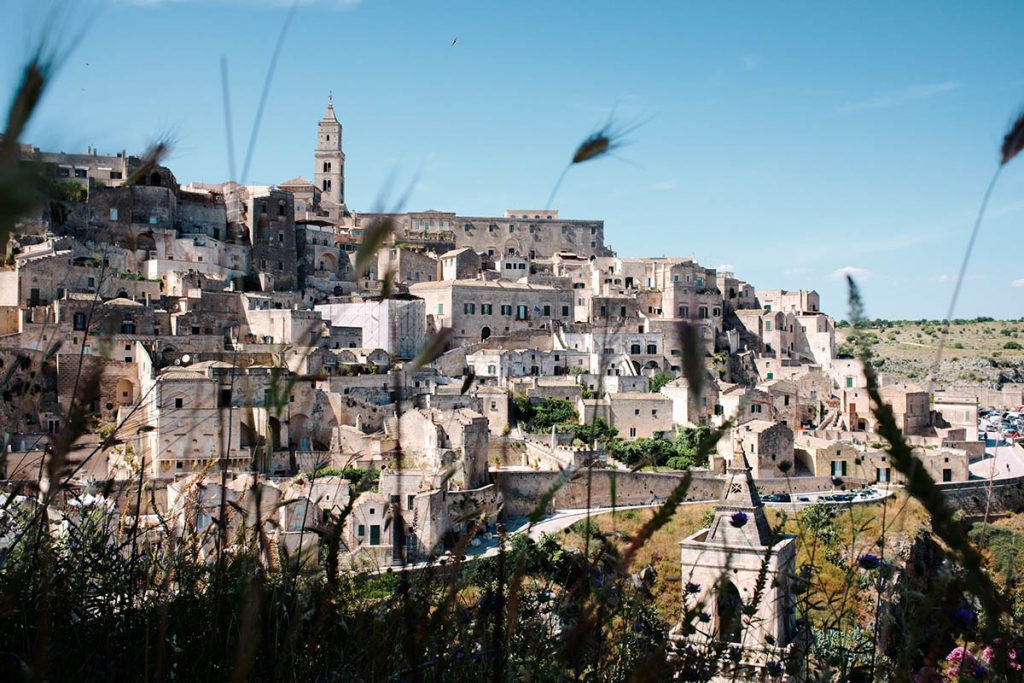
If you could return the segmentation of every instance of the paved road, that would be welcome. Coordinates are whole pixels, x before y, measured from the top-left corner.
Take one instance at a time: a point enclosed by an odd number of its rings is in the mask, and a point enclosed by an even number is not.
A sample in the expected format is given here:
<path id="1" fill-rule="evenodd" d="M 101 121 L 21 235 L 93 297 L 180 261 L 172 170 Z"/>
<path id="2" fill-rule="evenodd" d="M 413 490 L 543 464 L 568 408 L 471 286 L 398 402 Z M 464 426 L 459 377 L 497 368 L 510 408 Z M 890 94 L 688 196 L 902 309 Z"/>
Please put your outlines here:
<path id="1" fill-rule="evenodd" d="M 1024 476 L 1024 460 L 1014 450 L 1010 445 L 987 446 L 985 457 L 969 466 L 972 478 L 989 479 L 1003 479 Z M 997 436 L 994 431 L 987 434 L 994 440 Z"/>

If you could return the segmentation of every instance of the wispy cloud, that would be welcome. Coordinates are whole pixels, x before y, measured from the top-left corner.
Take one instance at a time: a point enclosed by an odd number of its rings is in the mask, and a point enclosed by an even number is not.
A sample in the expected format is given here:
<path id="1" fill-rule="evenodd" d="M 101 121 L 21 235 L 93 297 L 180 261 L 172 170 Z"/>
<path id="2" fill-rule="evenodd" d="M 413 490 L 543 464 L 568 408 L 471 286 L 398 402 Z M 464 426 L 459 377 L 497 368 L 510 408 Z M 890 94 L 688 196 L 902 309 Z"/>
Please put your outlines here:
<path id="1" fill-rule="evenodd" d="M 852 101 L 840 106 L 840 111 L 846 112 L 890 108 L 914 102 L 922 101 L 957 90 L 962 87 L 961 83 L 953 81 L 935 83 L 911 85 L 861 100 Z"/>
<path id="2" fill-rule="evenodd" d="M 783 272 L 784 275 L 797 275 L 812 273 L 812 269 L 807 267 L 801 266 L 785 269 Z"/>
<path id="3" fill-rule="evenodd" d="M 675 189 L 676 185 L 675 180 L 664 180 L 653 183 L 650 187 L 651 190 L 656 191 L 667 191 Z"/>
<path id="4" fill-rule="evenodd" d="M 1016 288 L 1024 288 L 1024 278 L 1019 278 L 1011 281 L 1010 286 Z"/>
<path id="5" fill-rule="evenodd" d="M 860 280 L 868 280 L 874 274 L 870 271 L 863 268 L 852 266 L 844 266 L 833 271 L 830 277 L 834 280 L 843 280 L 850 276 Z"/>
<path id="6" fill-rule="evenodd" d="M 938 283 L 956 283 L 960 278 L 957 275 L 943 274 L 938 276 L 931 278 L 932 281 Z M 969 281 L 982 279 L 982 275 L 971 275 L 969 274 L 964 277 L 964 281 Z"/>
<path id="7" fill-rule="evenodd" d="M 717 266 L 716 271 L 721 272 L 727 272 L 731 273 L 735 272 L 735 268 L 733 264 L 729 263 L 724 263 Z"/>

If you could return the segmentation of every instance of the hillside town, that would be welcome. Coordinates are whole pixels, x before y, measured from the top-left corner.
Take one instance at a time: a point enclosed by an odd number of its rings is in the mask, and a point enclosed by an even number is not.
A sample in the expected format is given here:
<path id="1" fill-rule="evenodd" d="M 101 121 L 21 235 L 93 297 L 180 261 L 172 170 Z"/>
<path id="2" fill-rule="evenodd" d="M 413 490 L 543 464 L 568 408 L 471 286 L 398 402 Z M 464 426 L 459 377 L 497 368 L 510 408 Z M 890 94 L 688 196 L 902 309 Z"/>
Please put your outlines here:
<path id="1" fill-rule="evenodd" d="M 287 548 L 315 542 L 303 529 L 348 507 L 342 552 L 382 566 L 420 561 L 446 553 L 466 530 L 490 534 L 502 520 L 529 514 L 559 473 L 588 468 L 596 475 L 593 504 L 647 504 L 664 496 L 684 468 L 695 476 L 692 497 L 719 498 L 726 480 L 747 468 L 763 494 L 817 492 L 901 483 L 879 443 L 859 361 L 837 356 L 834 319 L 822 309 L 816 291 L 767 290 L 689 258 L 623 258 L 606 243 L 602 220 L 567 219 L 554 210 L 512 209 L 495 216 L 464 216 L 440 210 L 385 214 L 357 212 L 346 203 L 342 128 L 331 101 L 317 126 L 312 179 L 296 177 L 271 186 L 180 183 L 170 169 L 127 154 L 60 154 L 22 145 L 21 156 L 63 188 L 67 197 L 17 226 L 0 279 L 1 356 L 10 380 L 3 405 L 3 478 L 43 487 L 52 474 L 45 461 L 83 400 L 86 428 L 71 447 L 72 480 L 86 489 L 98 482 L 144 482 L 151 493 L 137 512 L 142 521 L 166 516 L 201 530 L 217 517 L 223 489 L 236 510 L 272 510 L 270 529 Z M 978 431 L 978 407 L 1021 405 L 1021 387 L 935 390 L 896 382 L 882 388 L 927 470 L 938 482 L 964 482 L 986 450 Z M 706 463 L 659 458 L 686 435 L 725 425 L 729 428 Z M 707 377 L 697 392 L 684 378 L 684 329 L 696 329 Z M 392 229 L 369 263 L 356 265 L 362 239 L 385 221 Z M 549 510 L 585 507 L 572 482 L 547 503 Z M 444 344 L 428 359 L 413 360 L 438 340 Z M 609 495 L 608 475 L 619 476 Z"/>

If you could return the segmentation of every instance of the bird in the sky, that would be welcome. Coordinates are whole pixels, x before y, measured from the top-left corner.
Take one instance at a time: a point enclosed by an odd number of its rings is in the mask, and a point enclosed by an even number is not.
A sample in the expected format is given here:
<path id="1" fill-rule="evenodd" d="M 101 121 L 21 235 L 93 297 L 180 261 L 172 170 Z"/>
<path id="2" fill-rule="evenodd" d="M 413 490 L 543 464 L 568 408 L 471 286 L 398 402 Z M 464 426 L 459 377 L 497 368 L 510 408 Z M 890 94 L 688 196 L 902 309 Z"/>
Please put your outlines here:
<path id="1" fill-rule="evenodd" d="M 451 43 L 451 46 L 455 46 L 457 44 L 458 40 L 457 36 L 456 36 Z"/>

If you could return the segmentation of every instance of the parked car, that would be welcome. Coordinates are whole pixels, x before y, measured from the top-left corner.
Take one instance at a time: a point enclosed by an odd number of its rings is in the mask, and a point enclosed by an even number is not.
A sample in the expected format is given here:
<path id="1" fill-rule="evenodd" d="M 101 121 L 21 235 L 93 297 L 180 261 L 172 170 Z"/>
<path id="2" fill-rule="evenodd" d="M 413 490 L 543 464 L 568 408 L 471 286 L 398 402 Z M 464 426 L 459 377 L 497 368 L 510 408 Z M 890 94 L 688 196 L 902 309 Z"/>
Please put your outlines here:
<path id="1" fill-rule="evenodd" d="M 786 493 L 767 494 L 760 499 L 764 502 L 781 503 L 786 503 L 791 502 L 791 498 L 790 494 Z"/>

